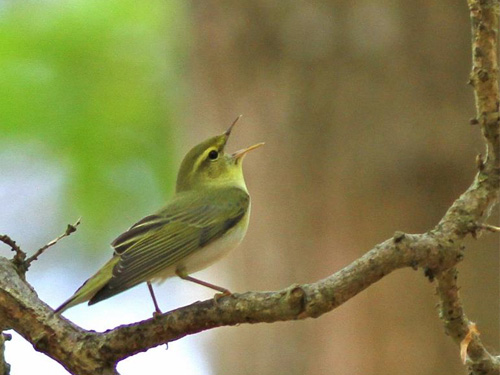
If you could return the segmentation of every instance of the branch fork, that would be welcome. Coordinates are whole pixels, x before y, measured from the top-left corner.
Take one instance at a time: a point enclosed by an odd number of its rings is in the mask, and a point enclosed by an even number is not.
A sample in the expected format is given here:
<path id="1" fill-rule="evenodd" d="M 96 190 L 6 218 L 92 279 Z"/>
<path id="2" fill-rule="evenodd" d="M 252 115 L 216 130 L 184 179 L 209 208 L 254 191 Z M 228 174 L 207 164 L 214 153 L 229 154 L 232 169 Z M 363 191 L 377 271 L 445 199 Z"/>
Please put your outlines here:
<path id="1" fill-rule="evenodd" d="M 195 303 L 137 323 L 122 326 L 101 333 L 84 330 L 62 317 L 54 315 L 53 310 L 39 299 L 24 278 L 26 270 L 45 250 L 73 232 L 80 222 L 68 227 L 65 232 L 26 259 L 26 253 L 7 235 L 0 236 L 0 240 L 8 245 L 16 253 L 11 261 L 0 257 L 0 330 L 14 329 L 38 349 L 60 363 L 70 372 L 85 375 L 95 374 L 116 375 L 116 364 L 124 358 L 160 345 L 212 328 L 247 323 L 271 322 L 315 318 L 334 309 L 395 270 L 406 267 L 426 269 L 426 275 L 431 281 L 436 280 L 436 288 L 439 301 L 439 313 L 446 332 L 459 345 L 461 356 L 472 375 L 498 375 L 500 371 L 500 357 L 490 354 L 481 342 L 478 329 L 465 314 L 459 294 L 457 264 L 464 259 L 463 241 L 469 234 L 474 236 L 483 231 L 498 233 L 500 228 L 486 223 L 493 206 L 497 205 L 500 180 L 500 137 L 497 36 L 500 7 L 497 0 L 468 0 L 472 27 L 472 67 L 470 82 L 474 89 L 476 104 L 476 115 L 469 123 L 480 126 L 486 145 L 485 156 L 480 155 L 476 160 L 479 171 L 470 187 L 455 201 L 435 228 L 424 234 L 411 234 L 396 232 L 393 237 L 377 245 L 360 258 L 336 273 L 315 283 L 291 286 L 283 290 L 271 292 L 248 292 Z M 6 339 L 3 335 L 0 339 L 0 355 Z"/>

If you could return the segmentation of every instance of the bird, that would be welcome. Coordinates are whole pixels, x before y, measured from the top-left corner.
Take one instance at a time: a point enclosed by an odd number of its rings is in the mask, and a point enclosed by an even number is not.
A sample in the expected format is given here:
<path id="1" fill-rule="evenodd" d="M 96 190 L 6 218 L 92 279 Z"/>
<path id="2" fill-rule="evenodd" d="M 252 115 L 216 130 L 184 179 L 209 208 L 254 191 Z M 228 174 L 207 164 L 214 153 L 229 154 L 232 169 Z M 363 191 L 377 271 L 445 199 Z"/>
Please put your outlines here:
<path id="1" fill-rule="evenodd" d="M 216 301 L 218 296 L 231 294 L 230 290 L 193 277 L 191 274 L 206 268 L 223 257 L 240 244 L 246 234 L 251 210 L 250 196 L 243 176 L 242 163 L 247 153 L 263 145 L 259 143 L 232 153 L 226 153 L 225 148 L 230 135 L 241 114 L 224 133 L 210 138 L 193 147 L 182 160 L 177 176 L 175 193 L 169 202 L 154 214 L 144 217 L 115 239 L 111 244 L 114 251 L 111 259 L 91 277 L 68 299 L 54 311 L 59 315 L 71 307 L 87 301 L 89 306 L 116 295 L 144 282 L 146 283 L 152 298 L 156 314 L 162 314 L 152 287 L 152 282 L 160 282 L 174 276 L 211 288 L 222 294 L 216 294 Z"/>

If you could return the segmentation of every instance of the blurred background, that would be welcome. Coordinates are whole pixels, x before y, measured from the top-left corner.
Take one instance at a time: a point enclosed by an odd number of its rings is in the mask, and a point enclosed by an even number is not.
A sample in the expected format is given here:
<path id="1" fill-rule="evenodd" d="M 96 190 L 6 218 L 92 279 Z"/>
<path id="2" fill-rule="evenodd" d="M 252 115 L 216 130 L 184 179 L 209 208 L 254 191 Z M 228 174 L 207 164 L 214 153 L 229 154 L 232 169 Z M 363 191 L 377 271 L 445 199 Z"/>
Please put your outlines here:
<path id="1" fill-rule="evenodd" d="M 385 0 L 291 2 L 262 0 L 246 1 L 79 0 L 16 1 L 0 0 L 0 234 L 8 234 L 31 253 L 58 235 L 81 215 L 83 221 L 77 232 L 48 251 L 32 267 L 27 276 L 41 298 L 55 308 L 112 256 L 109 243 L 135 221 L 161 207 L 173 192 L 176 172 L 183 155 L 195 144 L 226 129 L 238 114 L 244 115 L 230 139 L 230 152 L 263 140 L 267 144 L 245 160 L 245 175 L 253 201 L 251 224 L 244 243 L 227 258 L 196 276 L 235 291 L 282 289 L 293 283 L 310 283 L 334 273 L 398 230 L 419 234 L 433 227 L 474 178 L 476 154 L 484 150 L 479 130 L 467 122 L 475 113 L 472 89 L 466 85 L 470 68 L 470 28 L 466 2 Z M 456 345 L 445 334 L 437 313 L 434 286 L 417 271 L 406 269 L 391 274 L 338 309 L 319 318 L 302 321 L 221 328 L 189 337 L 123 361 L 118 368 L 122 375 L 179 373 L 189 374 L 251 374 L 465 374 Z M 469 317 L 477 323 L 485 345 L 496 352 L 499 341 L 499 236 L 489 234 L 467 242 L 466 260 L 459 266 L 461 291 Z M 91 307 L 79 305 L 64 315 L 86 329 L 102 330 L 151 317 L 153 307 L 145 284 Z M 37 372 L 67 374 L 61 366 L 38 352 L 16 334 L 5 351 L 13 375 Z M 212 291 L 174 278 L 156 289 L 163 311 L 212 297 Z M 0 256 L 11 256 L 8 247 L 0 243 Z M 490 222 L 498 224 L 498 210 Z"/>

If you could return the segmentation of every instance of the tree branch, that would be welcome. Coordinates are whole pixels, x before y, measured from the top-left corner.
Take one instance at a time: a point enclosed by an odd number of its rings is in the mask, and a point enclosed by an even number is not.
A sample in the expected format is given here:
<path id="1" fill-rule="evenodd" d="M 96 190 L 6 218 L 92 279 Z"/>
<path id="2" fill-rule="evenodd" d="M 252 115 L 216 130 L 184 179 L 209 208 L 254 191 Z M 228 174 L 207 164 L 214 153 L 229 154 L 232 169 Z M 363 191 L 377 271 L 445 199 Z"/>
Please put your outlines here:
<path id="1" fill-rule="evenodd" d="M 407 234 L 398 232 L 391 238 L 378 245 L 363 256 L 330 277 L 311 284 L 295 285 L 283 290 L 274 292 L 250 292 L 196 303 L 145 321 L 116 328 L 103 333 L 87 331 L 54 314 L 52 309 L 40 300 L 30 286 L 19 276 L 11 262 L 4 258 L 0 258 L 0 274 L 5 275 L 0 280 L 0 329 L 14 329 L 34 345 L 36 349 L 55 359 L 71 372 L 82 374 L 116 374 L 115 365 L 120 360 L 158 345 L 212 328 L 247 323 L 269 322 L 315 318 L 339 306 L 388 274 L 400 268 L 407 267 L 429 269 L 440 278 L 441 273 L 454 267 L 464 256 L 462 242 L 466 235 L 477 231 L 489 214 L 491 206 L 496 203 L 499 177 L 496 168 L 494 174 L 485 178 L 480 172 L 471 186 L 450 208 L 435 229 L 423 234 Z M 485 357 L 494 369 L 498 360 L 491 355 Z M 471 362 L 478 357 L 470 355 Z"/>
<path id="2" fill-rule="evenodd" d="M 70 372 L 81 374 L 116 374 L 116 363 L 129 356 L 189 335 L 217 327 L 239 324 L 284 321 L 318 317 L 334 309 L 395 270 L 406 267 L 425 269 L 430 278 L 436 277 L 438 295 L 440 299 L 440 315 L 447 333 L 459 344 L 469 334 L 471 339 L 467 347 L 467 364 L 473 374 L 498 374 L 500 370 L 499 358 L 488 353 L 477 335 L 469 332 L 471 323 L 464 312 L 458 291 L 456 266 L 464 257 L 463 239 L 468 235 L 484 229 L 496 228 L 485 223 L 498 199 L 500 172 L 498 65 L 497 56 L 498 2 L 494 0 L 468 0 L 472 25 L 473 66 L 470 78 L 475 93 L 477 116 L 473 123 L 479 124 L 486 143 L 486 156 L 477 161 L 479 171 L 470 187 L 453 204 L 435 228 L 424 234 L 407 234 L 397 231 L 392 238 L 384 241 L 343 269 L 324 279 L 312 284 L 297 285 L 275 292 L 249 292 L 195 303 L 144 321 L 119 327 L 102 333 L 87 331 L 54 314 L 52 309 L 39 299 L 34 291 L 23 279 L 12 262 L 0 257 L 0 330 L 13 329 L 33 344 L 35 348 L 59 362 Z M 2 236 L 0 240 L 10 244 L 18 257 L 22 252 L 8 236 Z"/>
<path id="3" fill-rule="evenodd" d="M 496 201 L 496 193 L 499 178 L 497 173 L 496 177 L 483 179 L 479 173 L 473 184 L 452 206 L 434 230 L 423 234 L 406 234 L 398 231 L 394 237 L 381 243 L 353 263 L 329 277 L 312 284 L 294 285 L 284 290 L 273 292 L 250 292 L 197 303 L 166 313 L 156 318 L 133 324 L 119 327 L 101 334 L 84 330 L 64 319 L 54 315 L 51 308 L 38 299 L 31 287 L 19 277 L 11 263 L 5 259 L 0 259 L 0 274 L 7 275 L 0 282 L 0 320 L 5 328 L 12 328 L 35 345 L 36 349 L 54 358 L 69 370 L 82 374 L 96 373 L 115 374 L 115 364 L 122 359 L 155 346 L 212 328 L 247 323 L 272 322 L 317 317 L 339 306 L 391 272 L 403 267 L 426 268 L 438 274 L 453 267 L 463 259 L 462 239 L 469 233 L 474 233 L 478 228 L 477 223 L 483 221 Z"/>
<path id="4" fill-rule="evenodd" d="M 9 375 L 10 373 L 10 365 L 6 362 L 4 354 L 5 348 L 5 341 L 10 340 L 11 336 L 4 333 L 0 333 L 0 375 Z"/>
<path id="5" fill-rule="evenodd" d="M 109 360 L 119 360 L 124 358 L 132 351 L 139 352 L 151 347 L 209 329 L 221 326 L 231 326 L 236 324 L 284 321 L 318 317 L 336 308 L 388 274 L 402 267 L 428 267 L 432 269 L 449 268 L 463 258 L 462 248 L 456 246 L 454 242 L 444 238 L 438 238 L 433 232 L 421 235 L 411 235 L 399 233 L 393 238 L 385 241 L 348 266 L 329 277 L 312 284 L 294 285 L 280 291 L 272 292 L 249 292 L 222 298 L 217 301 L 210 300 L 193 304 L 165 314 L 155 319 L 120 327 L 105 333 L 101 338 L 101 345 L 111 347 Z M 140 335 L 141 340 L 133 340 Z"/>
<path id="6" fill-rule="evenodd" d="M 56 238 L 45 245 L 34 253 L 33 255 L 26 259 L 26 253 L 18 246 L 14 240 L 7 235 L 0 235 L 0 242 L 3 242 L 12 248 L 10 249 L 16 253 L 12 260 L 13 265 L 15 266 L 20 276 L 24 279 L 26 273 L 33 261 L 37 260 L 39 256 L 43 254 L 47 249 L 54 245 L 59 241 L 75 232 L 79 224 L 80 224 L 81 218 L 79 218 L 74 225 L 68 224 L 68 225 L 64 233 L 60 235 Z"/>
<path id="7" fill-rule="evenodd" d="M 11 247 L 11 250 L 15 252 L 15 255 L 12 260 L 13 264 L 18 268 L 19 268 L 24 264 L 26 257 L 26 253 L 18 246 L 14 240 L 7 235 L 0 235 L 0 241 Z"/>
<path id="8" fill-rule="evenodd" d="M 500 156 L 499 127 L 499 110 L 500 103 L 498 76 L 498 44 L 499 18 L 499 0 L 467 0 L 470 12 L 472 31 L 472 70 L 470 76 L 470 82 L 474 88 L 476 108 L 476 120 L 480 125 L 487 147 L 487 159 L 493 158 L 492 164 L 498 168 L 498 161 Z"/>
<path id="9" fill-rule="evenodd" d="M 458 271 L 454 267 L 441 273 L 438 277 L 437 293 L 441 301 L 440 306 L 440 316 L 444 323 L 446 332 L 457 344 L 461 344 L 464 339 L 469 333 L 469 327 L 473 324 L 465 315 L 462 302 L 459 296 L 459 288 L 457 284 Z M 492 375 L 498 375 L 500 372 L 500 359 L 492 356 L 484 347 L 478 335 L 474 334 L 470 343 L 468 343 L 467 349 L 468 359 L 467 363 L 471 374 Z"/>
<path id="10" fill-rule="evenodd" d="M 44 253 L 48 248 L 54 245 L 59 241 L 75 232 L 77 228 L 81 221 L 80 217 L 73 225 L 69 224 L 68 224 L 66 229 L 65 232 L 60 235 L 53 240 L 48 243 L 34 253 L 32 256 L 25 260 L 24 265 L 26 269 L 28 269 L 32 262 L 38 259 L 38 257 Z"/>
<path id="11" fill-rule="evenodd" d="M 499 132 L 500 128 L 498 70 L 498 44 L 499 17 L 500 7 L 498 1 L 468 0 L 471 18 L 472 32 L 472 70 L 470 76 L 470 82 L 474 88 L 477 117 L 473 123 L 479 124 L 486 143 L 486 162 L 480 156 L 478 166 L 480 172 L 475 181 L 491 179 L 498 195 L 498 183 L 500 152 Z M 468 366 L 471 374 L 496 375 L 500 374 L 500 358 L 492 356 L 484 347 L 478 335 L 474 324 L 469 320 L 464 311 L 457 284 L 458 270 L 454 266 L 438 275 L 437 293 L 440 299 L 440 316 L 444 324 L 446 333 L 451 336 L 454 341 L 462 345 L 467 358 L 463 358 Z M 479 222 L 478 230 L 484 229 L 493 232 L 498 232 L 500 228 Z M 482 219 L 488 219 L 488 213 Z M 497 197 L 494 202 L 499 202 Z"/>

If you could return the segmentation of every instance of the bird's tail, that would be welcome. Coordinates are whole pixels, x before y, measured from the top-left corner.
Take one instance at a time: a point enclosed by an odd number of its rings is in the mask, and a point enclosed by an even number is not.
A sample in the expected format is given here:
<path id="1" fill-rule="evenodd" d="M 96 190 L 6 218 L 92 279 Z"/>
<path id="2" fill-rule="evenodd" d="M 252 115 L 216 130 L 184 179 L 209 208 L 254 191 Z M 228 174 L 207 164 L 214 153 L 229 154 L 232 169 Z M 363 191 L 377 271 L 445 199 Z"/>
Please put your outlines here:
<path id="1" fill-rule="evenodd" d="M 102 267 L 95 275 L 90 278 L 67 300 L 60 306 L 55 310 L 55 314 L 60 314 L 69 308 L 81 303 L 85 302 L 89 300 L 101 289 L 107 284 L 112 277 L 113 268 L 120 258 L 115 256 Z"/>

